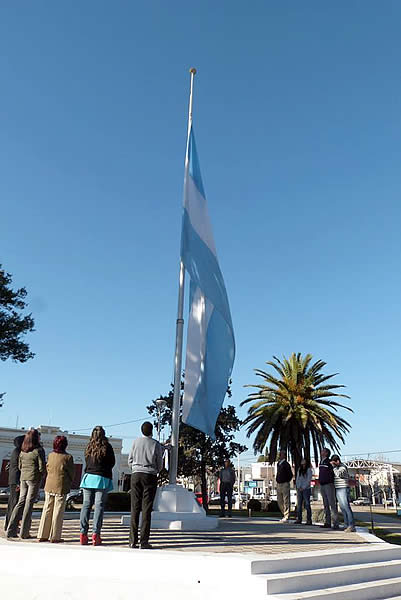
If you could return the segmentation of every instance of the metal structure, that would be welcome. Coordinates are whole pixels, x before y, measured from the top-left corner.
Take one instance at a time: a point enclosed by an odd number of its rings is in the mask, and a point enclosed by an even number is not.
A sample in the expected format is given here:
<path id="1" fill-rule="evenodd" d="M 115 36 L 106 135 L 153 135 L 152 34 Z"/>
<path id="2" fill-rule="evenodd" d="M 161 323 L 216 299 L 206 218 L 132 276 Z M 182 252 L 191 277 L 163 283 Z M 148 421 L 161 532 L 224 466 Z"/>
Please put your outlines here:
<path id="1" fill-rule="evenodd" d="M 345 462 L 348 469 L 352 469 L 357 471 L 362 471 L 362 474 L 366 474 L 368 479 L 368 484 L 371 491 L 371 502 L 376 505 L 376 496 L 375 485 L 378 487 L 380 492 L 386 497 L 385 487 L 392 489 L 391 490 L 391 501 L 395 509 L 397 503 L 394 477 L 394 473 L 398 473 L 398 469 L 394 469 L 393 464 L 378 460 L 364 459 L 356 457 Z"/>

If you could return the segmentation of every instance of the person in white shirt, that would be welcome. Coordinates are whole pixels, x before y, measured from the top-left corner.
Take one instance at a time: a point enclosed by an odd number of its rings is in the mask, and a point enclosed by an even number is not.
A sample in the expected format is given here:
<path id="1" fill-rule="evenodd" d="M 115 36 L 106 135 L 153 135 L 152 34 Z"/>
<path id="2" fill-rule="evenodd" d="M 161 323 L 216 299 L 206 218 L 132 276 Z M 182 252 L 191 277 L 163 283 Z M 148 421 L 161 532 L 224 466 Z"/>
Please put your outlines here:
<path id="1" fill-rule="evenodd" d="M 305 505 L 307 516 L 307 525 L 312 525 L 312 520 L 311 505 L 310 503 L 311 491 L 312 469 L 309 461 L 305 459 L 302 459 L 296 478 L 297 502 L 297 517 L 296 524 L 302 524 L 302 517 L 303 505 Z"/>

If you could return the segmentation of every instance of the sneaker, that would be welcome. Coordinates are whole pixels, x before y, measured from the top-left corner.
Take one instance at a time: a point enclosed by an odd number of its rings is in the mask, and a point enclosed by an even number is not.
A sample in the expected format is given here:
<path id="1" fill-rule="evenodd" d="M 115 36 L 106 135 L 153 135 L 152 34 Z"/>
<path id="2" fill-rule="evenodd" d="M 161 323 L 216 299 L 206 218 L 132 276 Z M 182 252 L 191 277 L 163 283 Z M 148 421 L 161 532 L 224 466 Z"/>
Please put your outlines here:
<path id="1" fill-rule="evenodd" d="M 132 549 L 137 549 L 138 547 L 138 543 L 129 543 L 129 547 Z"/>
<path id="2" fill-rule="evenodd" d="M 93 546 L 99 546 L 102 544 L 102 540 L 101 539 L 100 534 L 95 533 L 92 537 L 92 542 Z"/>
<path id="3" fill-rule="evenodd" d="M 146 542 L 142 542 L 140 547 L 142 548 L 140 549 L 152 549 L 153 547 L 150 543 Z"/>
<path id="4" fill-rule="evenodd" d="M 80 537 L 80 544 L 83 545 L 88 545 L 88 538 L 87 534 L 82 534 L 81 532 Z"/>
<path id="5" fill-rule="evenodd" d="M 287 523 L 289 522 L 288 518 L 282 518 L 280 521 L 280 523 Z"/>

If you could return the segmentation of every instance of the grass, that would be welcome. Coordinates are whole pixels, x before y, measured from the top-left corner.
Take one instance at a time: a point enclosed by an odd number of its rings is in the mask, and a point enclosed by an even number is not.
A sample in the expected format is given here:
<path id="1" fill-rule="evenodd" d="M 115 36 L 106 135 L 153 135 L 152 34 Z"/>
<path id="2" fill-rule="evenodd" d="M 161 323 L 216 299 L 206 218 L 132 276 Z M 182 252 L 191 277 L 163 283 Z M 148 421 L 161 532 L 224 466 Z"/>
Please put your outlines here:
<path id="1" fill-rule="evenodd" d="M 358 526 L 365 527 L 369 529 L 369 533 L 371 533 L 377 537 L 388 543 L 392 544 L 401 545 L 401 534 L 393 533 L 385 529 L 378 527 L 374 527 L 373 531 L 370 523 L 357 520 L 356 523 Z"/>

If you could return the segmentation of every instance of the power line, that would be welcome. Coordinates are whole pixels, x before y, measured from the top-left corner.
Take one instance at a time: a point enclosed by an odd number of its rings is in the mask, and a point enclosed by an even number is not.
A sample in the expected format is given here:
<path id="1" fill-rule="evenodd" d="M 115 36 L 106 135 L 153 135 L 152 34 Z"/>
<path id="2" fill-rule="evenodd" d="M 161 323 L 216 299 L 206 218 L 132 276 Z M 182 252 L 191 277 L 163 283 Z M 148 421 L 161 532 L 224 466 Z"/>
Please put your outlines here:
<path id="1" fill-rule="evenodd" d="M 376 455 L 394 453 L 401 453 L 401 450 L 389 450 L 387 451 L 373 451 L 362 453 L 351 453 L 343 454 L 343 456 L 363 456 Z"/>
<path id="2" fill-rule="evenodd" d="M 147 418 L 149 418 L 148 416 L 137 419 L 124 422 L 113 424 L 104 425 L 103 428 L 108 428 L 137 422 L 142 421 Z M 85 428 L 70 428 L 73 432 L 89 431 L 93 429 L 93 425 Z"/>

